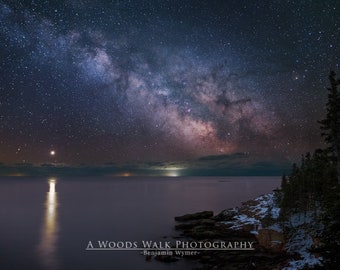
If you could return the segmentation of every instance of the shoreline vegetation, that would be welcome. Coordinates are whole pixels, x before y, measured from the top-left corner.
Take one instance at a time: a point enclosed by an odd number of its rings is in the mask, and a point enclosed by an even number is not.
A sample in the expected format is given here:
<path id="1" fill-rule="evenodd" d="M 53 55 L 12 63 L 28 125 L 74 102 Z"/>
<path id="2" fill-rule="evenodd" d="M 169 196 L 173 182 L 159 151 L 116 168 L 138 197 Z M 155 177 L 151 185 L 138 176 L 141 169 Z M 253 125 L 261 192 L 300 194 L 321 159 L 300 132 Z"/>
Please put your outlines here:
<path id="1" fill-rule="evenodd" d="M 330 86 L 328 90 L 328 97 L 326 118 L 319 122 L 327 149 L 316 149 L 313 154 L 309 153 L 302 156 L 300 165 L 293 164 L 290 175 L 282 177 L 281 187 L 273 192 L 244 203 L 239 207 L 226 210 L 216 215 L 208 211 L 176 217 L 175 220 L 182 223 L 176 225 L 176 229 L 182 231 L 181 236 L 193 240 L 218 241 L 253 241 L 257 243 L 254 251 L 245 252 L 205 251 L 194 258 L 202 264 L 201 269 L 281 269 L 285 270 L 304 269 L 337 269 L 339 265 L 340 243 L 340 94 L 337 88 L 340 83 L 340 79 L 336 79 L 336 73 L 331 71 L 329 76 Z"/>

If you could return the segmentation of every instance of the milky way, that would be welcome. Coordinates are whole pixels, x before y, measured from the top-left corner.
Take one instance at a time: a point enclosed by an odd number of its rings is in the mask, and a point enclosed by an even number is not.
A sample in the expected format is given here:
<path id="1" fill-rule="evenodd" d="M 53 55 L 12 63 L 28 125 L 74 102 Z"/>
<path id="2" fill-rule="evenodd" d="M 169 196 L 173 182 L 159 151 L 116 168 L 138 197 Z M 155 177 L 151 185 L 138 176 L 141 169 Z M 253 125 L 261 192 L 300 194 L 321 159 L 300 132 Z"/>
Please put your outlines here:
<path id="1" fill-rule="evenodd" d="M 240 152 L 280 160 L 297 160 L 299 155 L 322 145 L 317 122 L 325 113 L 327 78 L 330 68 L 339 70 L 339 55 L 340 27 L 338 23 L 339 6 L 333 1 L 258 1 L 172 1 L 67 1 L 57 3 L 26 1 L 2 1 L 0 5 L 1 35 L 0 160 L 9 163 L 42 163 L 51 161 L 50 150 L 56 150 L 56 162 L 71 164 L 140 161 L 161 161 L 182 160 L 211 155 L 230 154 Z"/>

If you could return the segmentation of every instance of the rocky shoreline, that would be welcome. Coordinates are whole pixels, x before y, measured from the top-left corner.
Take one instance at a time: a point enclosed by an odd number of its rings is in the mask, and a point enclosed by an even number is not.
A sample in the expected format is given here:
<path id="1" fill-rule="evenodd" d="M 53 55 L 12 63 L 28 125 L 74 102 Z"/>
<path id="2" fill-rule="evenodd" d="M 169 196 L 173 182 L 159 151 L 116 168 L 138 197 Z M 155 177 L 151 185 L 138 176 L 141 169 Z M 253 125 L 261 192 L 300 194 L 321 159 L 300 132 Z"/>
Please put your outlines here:
<path id="1" fill-rule="evenodd" d="M 254 250 L 248 251 L 244 250 L 202 251 L 195 258 L 186 257 L 197 260 L 202 264 L 201 270 L 210 269 L 279 269 L 286 263 L 288 256 L 282 247 L 284 246 L 284 237 L 283 233 L 270 229 L 262 228 L 263 221 L 259 215 L 263 214 L 252 207 L 258 205 L 258 201 L 249 201 L 242 204 L 241 208 L 232 208 L 215 215 L 211 211 L 207 211 L 176 217 L 174 219 L 179 223 L 175 225 L 175 229 L 181 231 L 181 237 L 187 238 L 193 241 L 201 240 L 206 241 L 243 242 L 254 242 Z"/>
<path id="2" fill-rule="evenodd" d="M 184 256 L 180 256 L 188 259 L 198 261 L 202 267 L 196 269 L 204 270 L 211 269 L 227 270 L 236 269 L 283 269 L 287 270 L 292 269 L 303 269 L 292 267 L 292 262 L 301 260 L 301 255 L 295 252 L 291 253 L 287 252 L 287 244 L 290 240 L 288 235 L 285 234 L 277 219 L 278 219 L 280 209 L 278 209 L 273 201 L 274 194 L 267 194 L 250 201 L 245 202 L 239 207 L 225 210 L 216 215 L 211 211 L 206 211 L 175 217 L 175 229 L 181 233 L 175 239 L 186 239 L 186 241 L 198 242 L 208 242 L 212 243 L 217 242 L 232 243 L 241 242 L 245 243 L 250 242 L 254 243 L 251 250 L 234 249 L 220 250 L 203 250 L 194 255 Z M 157 260 L 168 262 L 172 262 L 178 260 L 177 256 L 155 256 Z"/>

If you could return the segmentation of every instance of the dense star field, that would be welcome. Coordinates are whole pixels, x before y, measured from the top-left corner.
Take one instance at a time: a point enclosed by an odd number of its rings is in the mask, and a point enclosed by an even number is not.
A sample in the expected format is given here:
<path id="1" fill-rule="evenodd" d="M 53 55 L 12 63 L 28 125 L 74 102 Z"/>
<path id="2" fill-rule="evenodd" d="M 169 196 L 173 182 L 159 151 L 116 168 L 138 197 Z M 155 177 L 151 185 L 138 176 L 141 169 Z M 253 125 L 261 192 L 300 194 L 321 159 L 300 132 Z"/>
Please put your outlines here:
<path id="1" fill-rule="evenodd" d="M 329 72 L 332 68 L 339 74 L 340 44 L 339 1 L 164 1 L 134 1 L 66 0 L 58 1 L 0 1 L 0 163 L 44 163 L 54 161 L 66 164 L 99 164 L 109 162 L 177 161 L 215 155 L 231 155 L 235 153 L 246 153 L 260 160 L 297 161 L 302 153 L 323 145 L 317 121 L 324 118 Z"/>

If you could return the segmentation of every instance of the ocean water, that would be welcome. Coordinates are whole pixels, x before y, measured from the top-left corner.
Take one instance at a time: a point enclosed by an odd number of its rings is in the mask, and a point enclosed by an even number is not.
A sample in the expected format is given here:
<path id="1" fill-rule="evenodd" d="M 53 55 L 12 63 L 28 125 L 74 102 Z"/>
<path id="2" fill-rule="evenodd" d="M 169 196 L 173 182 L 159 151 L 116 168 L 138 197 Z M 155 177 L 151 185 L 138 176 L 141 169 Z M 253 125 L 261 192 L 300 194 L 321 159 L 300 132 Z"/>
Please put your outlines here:
<path id="1" fill-rule="evenodd" d="M 111 178 L 41 178 L 9 177 L 0 179 L 0 270 L 34 269 L 39 270 L 71 270 L 110 269 L 135 270 L 192 269 L 194 263 L 183 260 L 168 264 L 155 261 L 149 261 L 138 251 L 118 250 L 112 251 L 105 250 L 95 251 L 86 249 L 90 241 L 95 245 L 100 241 L 124 242 L 159 241 L 169 241 L 179 233 L 174 230 L 174 216 L 205 210 L 212 210 L 217 213 L 227 208 L 238 206 L 242 202 L 271 191 L 280 185 L 280 177 L 160 177 L 143 178 L 133 177 Z"/>

